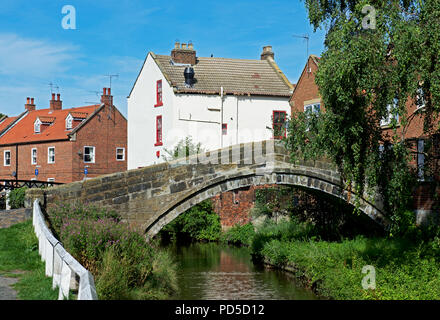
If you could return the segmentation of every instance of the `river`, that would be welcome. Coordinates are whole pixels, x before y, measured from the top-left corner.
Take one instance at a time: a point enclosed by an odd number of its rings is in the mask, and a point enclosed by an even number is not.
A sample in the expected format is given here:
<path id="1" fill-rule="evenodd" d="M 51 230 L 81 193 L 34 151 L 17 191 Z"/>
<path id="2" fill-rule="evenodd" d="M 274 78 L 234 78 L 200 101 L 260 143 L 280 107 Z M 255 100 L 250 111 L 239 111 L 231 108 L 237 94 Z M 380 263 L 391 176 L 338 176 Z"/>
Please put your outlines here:
<path id="1" fill-rule="evenodd" d="M 183 300 L 287 300 L 302 300 L 319 299 L 309 290 L 301 287 L 292 276 L 285 272 L 271 269 L 267 269 L 261 266 L 254 265 L 251 260 L 250 249 L 243 247 L 236 247 L 214 243 L 195 243 L 188 245 L 178 245 L 168 246 L 178 264 L 178 276 L 179 294 L 173 298 Z"/>

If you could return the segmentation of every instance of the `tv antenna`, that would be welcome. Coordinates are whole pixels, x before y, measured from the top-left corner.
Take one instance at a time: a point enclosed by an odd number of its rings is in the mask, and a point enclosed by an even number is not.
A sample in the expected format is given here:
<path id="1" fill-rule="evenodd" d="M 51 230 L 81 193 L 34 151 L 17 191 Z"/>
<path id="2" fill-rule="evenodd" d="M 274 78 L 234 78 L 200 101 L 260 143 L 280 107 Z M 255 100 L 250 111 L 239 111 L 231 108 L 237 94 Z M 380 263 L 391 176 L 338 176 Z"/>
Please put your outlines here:
<path id="1" fill-rule="evenodd" d="M 109 74 L 110 75 L 105 75 L 103 76 L 109 77 L 110 86 L 109 87 L 111 90 L 112 86 L 112 78 L 117 78 L 120 76 L 117 74 L 113 75 Z"/>
<path id="2" fill-rule="evenodd" d="M 306 35 L 291 35 L 296 38 L 301 38 L 306 40 L 307 46 L 306 44 L 307 62 L 307 72 L 310 73 L 309 64 L 309 40 L 310 38 L 308 34 L 304 34 Z"/>
<path id="3" fill-rule="evenodd" d="M 59 87 L 51 82 L 48 84 L 50 88 L 51 94 L 53 94 L 53 89 L 56 88 L 57 90 L 58 91 L 59 91 Z"/>

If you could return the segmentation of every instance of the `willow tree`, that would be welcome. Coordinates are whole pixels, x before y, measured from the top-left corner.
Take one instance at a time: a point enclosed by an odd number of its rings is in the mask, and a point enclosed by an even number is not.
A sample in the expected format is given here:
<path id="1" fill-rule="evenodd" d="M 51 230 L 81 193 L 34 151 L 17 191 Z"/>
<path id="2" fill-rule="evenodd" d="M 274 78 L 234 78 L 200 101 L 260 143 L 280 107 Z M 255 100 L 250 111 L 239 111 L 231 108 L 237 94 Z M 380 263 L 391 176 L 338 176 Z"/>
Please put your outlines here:
<path id="1" fill-rule="evenodd" d="M 289 128 L 288 144 L 295 159 L 299 148 L 304 157 L 314 157 L 325 154 L 338 165 L 348 188 L 353 186 L 358 194 L 378 187 L 384 198 L 386 210 L 397 227 L 402 223 L 402 213 L 408 208 L 414 181 L 410 165 L 410 148 L 405 142 L 405 130 L 397 130 L 398 124 L 394 116 L 391 123 L 395 134 L 389 141 L 384 141 L 379 121 L 390 113 L 399 117 L 400 129 L 406 127 L 415 115 L 408 114 L 405 104 L 408 99 L 424 99 L 424 133 L 430 137 L 439 132 L 438 121 L 440 90 L 440 0 L 401 1 L 395 0 L 382 1 L 305 0 L 310 22 L 316 30 L 320 28 L 326 31 L 325 46 L 316 76 L 316 81 L 326 112 L 318 117 L 298 114 L 293 115 Z M 387 144 L 393 147 L 379 147 Z"/>

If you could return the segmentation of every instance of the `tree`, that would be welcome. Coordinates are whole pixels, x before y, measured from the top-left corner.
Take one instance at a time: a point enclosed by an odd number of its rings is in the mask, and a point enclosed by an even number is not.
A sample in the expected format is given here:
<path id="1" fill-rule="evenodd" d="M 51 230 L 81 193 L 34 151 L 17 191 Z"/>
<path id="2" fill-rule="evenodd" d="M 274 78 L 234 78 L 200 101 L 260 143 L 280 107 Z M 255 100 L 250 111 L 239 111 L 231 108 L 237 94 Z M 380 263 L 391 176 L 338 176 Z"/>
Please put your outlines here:
<path id="1" fill-rule="evenodd" d="M 171 150 L 165 149 L 164 150 L 167 154 L 168 155 L 163 155 L 163 159 L 166 161 L 170 161 L 178 159 L 183 157 L 187 157 L 193 155 L 198 154 L 204 151 L 200 143 L 195 144 L 192 140 L 192 138 L 190 137 L 186 137 L 178 142 L 175 147 Z"/>
<path id="2" fill-rule="evenodd" d="M 390 111 L 394 116 L 398 115 L 401 127 L 406 127 L 414 115 L 408 115 L 405 104 L 409 96 L 416 101 L 422 89 L 425 104 L 424 131 L 427 136 L 432 137 L 439 132 L 438 121 L 440 90 L 440 0 L 415 1 L 405 0 L 370 1 L 360 0 L 335 0 L 329 1 L 305 0 L 309 19 L 315 30 L 320 27 L 326 31 L 325 45 L 316 79 L 326 112 L 310 125 L 310 118 L 293 114 L 289 130 L 288 145 L 294 157 L 299 147 L 304 157 L 324 154 L 337 164 L 348 187 L 360 194 L 366 189 L 371 192 L 377 185 L 384 198 L 386 211 L 390 213 L 390 218 L 398 224 L 399 217 L 408 207 L 414 182 L 414 176 L 409 165 L 410 149 L 405 139 L 405 130 L 398 130 L 397 122 L 393 116 L 391 124 L 395 134 L 387 140 L 383 138 L 380 122 Z M 308 129 L 298 137 L 294 134 L 297 128 Z"/>

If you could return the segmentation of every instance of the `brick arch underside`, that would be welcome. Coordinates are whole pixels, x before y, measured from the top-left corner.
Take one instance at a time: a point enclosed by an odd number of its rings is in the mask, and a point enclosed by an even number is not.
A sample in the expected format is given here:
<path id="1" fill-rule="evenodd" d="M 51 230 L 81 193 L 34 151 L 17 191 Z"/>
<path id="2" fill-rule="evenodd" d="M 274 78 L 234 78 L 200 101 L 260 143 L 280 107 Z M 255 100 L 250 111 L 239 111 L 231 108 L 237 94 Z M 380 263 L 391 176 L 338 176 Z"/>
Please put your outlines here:
<path id="1" fill-rule="evenodd" d="M 357 195 L 342 189 L 340 185 L 320 177 L 306 176 L 283 172 L 277 172 L 263 175 L 251 174 L 227 178 L 221 181 L 217 178 L 215 183 L 210 184 L 206 183 L 196 190 L 191 190 L 178 201 L 172 204 L 156 216 L 153 221 L 149 221 L 141 226 L 145 231 L 147 239 L 151 239 L 166 225 L 183 213 L 195 205 L 218 194 L 238 189 L 245 187 L 275 184 L 297 186 L 306 189 L 317 190 L 346 201 L 352 205 L 355 205 Z M 387 227 L 388 221 L 381 211 L 370 201 L 366 201 L 362 196 L 360 199 L 360 210 L 376 222 L 385 228 Z"/>

